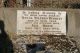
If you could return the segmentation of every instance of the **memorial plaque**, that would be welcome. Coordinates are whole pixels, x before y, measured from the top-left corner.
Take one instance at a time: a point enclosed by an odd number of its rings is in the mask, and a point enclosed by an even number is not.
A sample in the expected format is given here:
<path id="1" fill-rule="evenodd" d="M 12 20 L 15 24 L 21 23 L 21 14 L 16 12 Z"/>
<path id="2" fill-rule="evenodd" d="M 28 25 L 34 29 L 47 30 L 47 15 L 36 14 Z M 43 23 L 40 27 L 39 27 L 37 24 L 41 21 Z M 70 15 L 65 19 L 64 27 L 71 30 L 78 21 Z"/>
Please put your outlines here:
<path id="1" fill-rule="evenodd" d="M 40 35 L 44 34 L 53 35 L 66 35 L 66 12 L 64 11 L 46 11 L 32 10 L 17 10 L 17 34 L 20 35 L 31 35 L 29 34 Z"/>

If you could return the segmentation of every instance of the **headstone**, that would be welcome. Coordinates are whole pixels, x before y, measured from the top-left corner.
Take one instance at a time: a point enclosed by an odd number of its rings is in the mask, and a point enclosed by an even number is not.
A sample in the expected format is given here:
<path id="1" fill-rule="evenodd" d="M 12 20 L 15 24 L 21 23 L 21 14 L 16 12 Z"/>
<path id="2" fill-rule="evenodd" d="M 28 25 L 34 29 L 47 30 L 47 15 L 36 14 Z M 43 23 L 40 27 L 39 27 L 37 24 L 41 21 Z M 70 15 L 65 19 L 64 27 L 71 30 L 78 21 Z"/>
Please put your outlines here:
<path id="1" fill-rule="evenodd" d="M 39 35 L 46 34 L 59 35 L 66 35 L 66 12 L 64 11 L 43 11 L 29 10 L 18 10 L 17 13 L 17 34 L 20 35 L 28 35 L 32 34 Z"/>

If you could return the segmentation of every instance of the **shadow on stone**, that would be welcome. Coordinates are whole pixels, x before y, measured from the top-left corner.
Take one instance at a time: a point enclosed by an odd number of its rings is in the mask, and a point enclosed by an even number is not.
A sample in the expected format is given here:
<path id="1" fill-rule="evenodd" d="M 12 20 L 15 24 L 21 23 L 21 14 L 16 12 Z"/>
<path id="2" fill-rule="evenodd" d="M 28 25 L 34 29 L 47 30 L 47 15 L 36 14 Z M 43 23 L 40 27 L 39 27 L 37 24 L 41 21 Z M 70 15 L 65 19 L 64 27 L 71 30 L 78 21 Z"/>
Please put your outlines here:
<path id="1" fill-rule="evenodd" d="M 5 31 L 4 29 L 5 27 L 4 23 L 1 19 L 0 21 L 0 53 L 13 53 L 13 46 L 12 42 L 9 37 L 9 36 Z"/>

